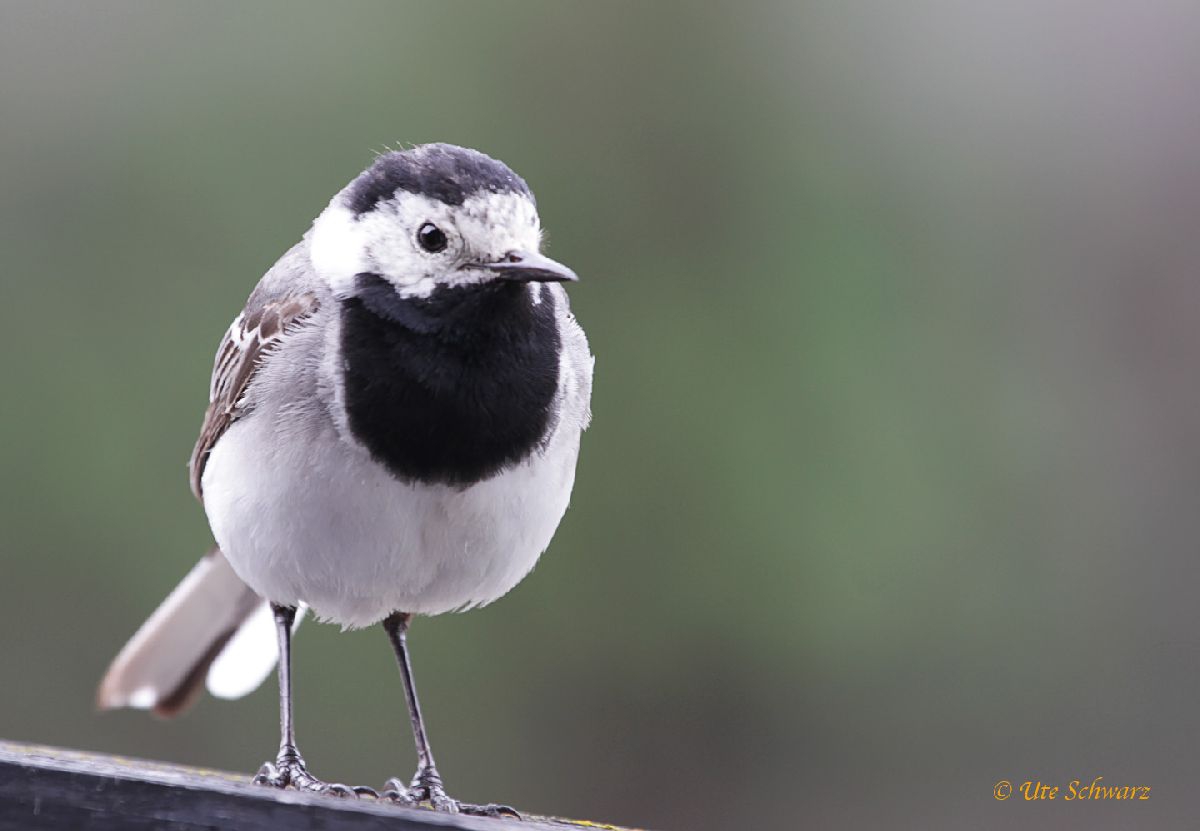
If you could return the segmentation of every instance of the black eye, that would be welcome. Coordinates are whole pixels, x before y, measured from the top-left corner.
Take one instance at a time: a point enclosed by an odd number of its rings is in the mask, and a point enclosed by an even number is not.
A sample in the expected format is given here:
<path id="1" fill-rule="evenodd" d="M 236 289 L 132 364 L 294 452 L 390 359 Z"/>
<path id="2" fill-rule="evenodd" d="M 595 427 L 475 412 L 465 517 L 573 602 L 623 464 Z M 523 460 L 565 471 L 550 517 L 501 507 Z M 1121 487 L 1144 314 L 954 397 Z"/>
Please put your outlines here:
<path id="1" fill-rule="evenodd" d="M 431 223 L 426 222 L 419 229 L 417 235 L 418 241 L 422 249 L 430 253 L 437 253 L 443 251 L 447 246 L 447 238 L 444 232 Z"/>

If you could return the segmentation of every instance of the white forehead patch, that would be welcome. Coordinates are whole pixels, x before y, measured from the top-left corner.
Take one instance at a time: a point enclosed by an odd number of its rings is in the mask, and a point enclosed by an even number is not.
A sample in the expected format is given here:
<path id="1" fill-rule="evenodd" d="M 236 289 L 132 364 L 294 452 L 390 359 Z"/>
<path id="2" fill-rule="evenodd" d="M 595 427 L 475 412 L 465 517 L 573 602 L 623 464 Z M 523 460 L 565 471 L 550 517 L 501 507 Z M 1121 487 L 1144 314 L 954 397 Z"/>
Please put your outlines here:
<path id="1" fill-rule="evenodd" d="M 405 296 L 426 297 L 439 285 L 473 283 L 487 279 L 486 271 L 460 270 L 463 264 L 497 261 L 512 251 L 539 251 L 541 232 L 535 205 L 526 196 L 510 193 L 479 193 L 456 207 L 422 195 L 403 191 L 357 218 L 338 195 L 314 223 L 310 241 L 310 256 L 316 273 L 327 281 L 336 297 L 351 296 L 357 273 L 376 272 L 395 285 Z M 445 232 L 449 243 L 446 250 L 435 255 L 422 251 L 415 242 L 418 229 L 429 221 Z"/>
<path id="2" fill-rule="evenodd" d="M 539 219 L 533 202 L 523 195 L 510 193 L 481 193 L 466 200 L 456 212 L 458 228 L 463 237 L 476 253 L 489 260 L 496 260 L 513 250 L 537 251 L 540 245 L 541 235 Z"/>

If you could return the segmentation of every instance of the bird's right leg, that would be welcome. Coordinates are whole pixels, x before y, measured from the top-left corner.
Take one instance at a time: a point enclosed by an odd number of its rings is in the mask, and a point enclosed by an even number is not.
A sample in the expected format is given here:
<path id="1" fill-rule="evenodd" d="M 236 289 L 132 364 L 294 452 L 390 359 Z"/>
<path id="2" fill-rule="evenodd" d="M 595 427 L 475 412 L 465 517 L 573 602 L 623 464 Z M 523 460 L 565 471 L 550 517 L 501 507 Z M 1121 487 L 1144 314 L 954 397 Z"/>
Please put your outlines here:
<path id="1" fill-rule="evenodd" d="M 254 779 L 254 783 L 280 788 L 291 786 L 298 790 L 342 796 L 355 796 L 365 792 L 372 792 L 370 788 L 353 788 L 340 784 L 332 784 L 321 781 L 309 773 L 296 745 L 292 708 L 291 663 L 291 634 L 297 608 L 271 603 L 276 626 L 279 648 L 278 676 L 279 680 L 281 736 L 279 751 L 275 763 L 267 762 L 261 767 Z"/>
<path id="2" fill-rule="evenodd" d="M 401 675 L 418 755 L 418 770 L 408 786 L 399 778 L 391 778 L 385 784 L 381 797 L 404 805 L 415 806 L 427 801 L 435 810 L 453 813 L 497 817 L 509 816 L 520 819 L 520 814 L 509 806 L 496 804 L 478 805 L 460 802 L 447 794 L 441 777 L 437 769 L 426 733 L 413 679 L 406 635 L 412 614 L 394 613 L 383 621 L 383 626 L 393 647 Z"/>

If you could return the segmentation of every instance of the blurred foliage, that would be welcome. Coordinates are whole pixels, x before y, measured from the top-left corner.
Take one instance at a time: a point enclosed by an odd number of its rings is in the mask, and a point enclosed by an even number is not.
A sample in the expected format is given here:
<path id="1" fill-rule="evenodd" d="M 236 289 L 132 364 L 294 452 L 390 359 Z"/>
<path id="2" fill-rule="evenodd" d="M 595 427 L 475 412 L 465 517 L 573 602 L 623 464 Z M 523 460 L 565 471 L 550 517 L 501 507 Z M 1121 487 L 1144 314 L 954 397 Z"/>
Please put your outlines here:
<path id="1" fill-rule="evenodd" d="M 480 612 L 417 622 L 411 638 L 430 731 L 451 790 L 464 798 L 662 828 L 816 827 L 1124 827 L 1127 806 L 1084 805 L 1067 812 L 991 799 L 995 780 L 1093 778 L 1156 786 L 1142 828 L 1194 816 L 1200 653 L 1197 631 L 1200 299 L 1198 258 L 1200 13 L 1183 3 L 635 3 L 81 3 L 2 0 L 0 7 L 0 463 L 1 736 L 252 771 L 276 746 L 274 684 L 235 704 L 206 700 L 177 722 L 92 711 L 92 689 L 111 656 L 210 543 L 202 511 L 189 495 L 183 466 L 199 425 L 215 343 L 258 277 L 296 239 L 333 194 L 385 146 L 440 140 L 476 147 L 506 161 L 536 189 L 552 253 L 583 275 L 572 300 L 598 355 L 593 427 L 585 438 L 574 504 L 544 561 L 512 595 Z M 375 785 L 414 766 L 399 682 L 382 634 L 306 624 L 297 645 L 298 734 L 317 775 Z"/>

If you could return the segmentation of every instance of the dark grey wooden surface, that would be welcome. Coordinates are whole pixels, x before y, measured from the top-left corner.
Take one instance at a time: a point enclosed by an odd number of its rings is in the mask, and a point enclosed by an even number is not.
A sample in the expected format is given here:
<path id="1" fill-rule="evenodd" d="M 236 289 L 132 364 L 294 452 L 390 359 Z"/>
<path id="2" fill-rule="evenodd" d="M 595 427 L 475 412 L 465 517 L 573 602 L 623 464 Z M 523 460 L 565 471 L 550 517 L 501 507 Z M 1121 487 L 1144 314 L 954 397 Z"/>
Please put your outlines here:
<path id="1" fill-rule="evenodd" d="M 524 821 L 458 816 L 376 802 L 368 798 L 353 800 L 269 789 L 249 784 L 249 774 L 236 774 L 39 746 L 0 741 L 0 829 L 95 829 L 99 831 L 122 829 L 220 829 L 224 831 L 263 831 L 267 829 L 349 831 L 376 829 L 403 831 L 458 829 L 465 831 L 563 831 L 567 829 L 616 829 L 607 824 L 527 816 Z"/>

